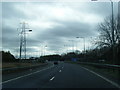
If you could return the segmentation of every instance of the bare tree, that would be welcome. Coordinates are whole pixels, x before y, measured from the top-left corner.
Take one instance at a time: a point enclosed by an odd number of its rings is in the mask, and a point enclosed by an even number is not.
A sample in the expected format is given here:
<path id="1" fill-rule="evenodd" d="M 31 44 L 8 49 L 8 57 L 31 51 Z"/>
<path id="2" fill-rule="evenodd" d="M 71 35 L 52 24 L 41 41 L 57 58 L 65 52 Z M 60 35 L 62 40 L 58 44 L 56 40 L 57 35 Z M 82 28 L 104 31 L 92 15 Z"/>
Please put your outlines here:
<path id="1" fill-rule="evenodd" d="M 117 17 L 113 20 L 114 32 L 114 40 L 111 39 L 113 39 L 112 36 L 112 17 L 108 17 L 103 20 L 105 21 L 99 24 L 99 29 L 98 30 L 100 33 L 99 38 L 96 43 L 97 44 L 99 44 L 97 45 L 101 47 L 104 46 L 112 46 L 113 43 L 111 42 L 114 41 L 114 44 L 118 44 L 120 40 L 120 30 L 119 26 L 120 28 L 119 23 L 120 23 L 118 19 L 118 17 Z"/>

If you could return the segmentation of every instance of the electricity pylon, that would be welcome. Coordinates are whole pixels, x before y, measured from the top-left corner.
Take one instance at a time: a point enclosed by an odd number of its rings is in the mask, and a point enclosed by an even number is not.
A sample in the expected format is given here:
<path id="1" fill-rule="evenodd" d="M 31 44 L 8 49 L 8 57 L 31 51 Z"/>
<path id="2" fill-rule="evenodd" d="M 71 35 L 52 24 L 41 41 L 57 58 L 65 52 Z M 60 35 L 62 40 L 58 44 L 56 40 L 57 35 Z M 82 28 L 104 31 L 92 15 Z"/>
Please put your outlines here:
<path id="1" fill-rule="evenodd" d="M 20 33 L 20 52 L 19 59 L 21 60 L 22 59 L 26 59 L 26 32 L 27 30 L 29 31 L 33 31 L 31 30 L 28 30 L 29 28 L 27 28 L 27 23 L 23 22 L 24 23 L 19 23 L 21 24 Z"/>

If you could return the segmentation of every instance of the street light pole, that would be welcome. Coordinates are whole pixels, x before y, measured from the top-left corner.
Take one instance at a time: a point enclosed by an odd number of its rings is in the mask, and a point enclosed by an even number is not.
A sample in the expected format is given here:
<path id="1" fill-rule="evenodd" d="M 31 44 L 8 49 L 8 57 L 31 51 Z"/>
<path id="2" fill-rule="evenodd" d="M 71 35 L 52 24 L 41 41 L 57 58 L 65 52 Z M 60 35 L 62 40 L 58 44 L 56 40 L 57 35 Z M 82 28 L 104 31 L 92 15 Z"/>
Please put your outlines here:
<path id="1" fill-rule="evenodd" d="M 75 37 L 78 38 L 83 38 L 84 46 L 84 53 L 85 51 L 85 37 Z"/>
<path id="2" fill-rule="evenodd" d="M 72 49 L 74 53 L 74 41 L 72 40 L 68 40 L 72 42 Z"/>
<path id="3" fill-rule="evenodd" d="M 114 21 L 113 8 L 113 4 L 112 0 L 110 0 L 111 2 L 112 14 L 112 22 L 111 20 L 112 28 L 112 44 L 114 45 L 115 42 L 114 37 Z"/>
<path id="4" fill-rule="evenodd" d="M 120 0 L 118 3 L 118 28 L 120 31 Z M 120 39 L 119 38 L 118 43 L 120 43 Z"/>
<path id="5" fill-rule="evenodd" d="M 113 63 L 114 65 L 115 57 L 115 47 L 114 49 L 115 44 L 114 31 L 114 19 L 113 8 L 113 4 L 112 0 L 110 0 L 111 4 L 111 7 L 112 11 L 111 9 L 112 13 L 112 18 L 111 22 L 112 30 L 112 44 L 113 56 Z"/>
<path id="6" fill-rule="evenodd" d="M 112 11 L 111 9 L 112 13 L 112 18 L 111 22 L 112 30 L 111 29 L 112 37 L 112 46 L 113 58 L 113 64 L 115 60 L 115 49 L 114 48 L 115 44 L 114 31 L 114 20 L 113 7 L 113 1 L 112 0 L 108 0 L 111 2 L 111 7 Z M 90 0 L 92 1 L 94 0 L 92 0 Z M 95 0 L 96 1 L 98 0 Z"/>
<path id="7" fill-rule="evenodd" d="M 84 44 L 84 53 L 85 51 L 85 38 L 83 36 Z"/>
<path id="8" fill-rule="evenodd" d="M 45 57 L 46 53 L 47 44 L 44 48 L 44 55 Z"/>

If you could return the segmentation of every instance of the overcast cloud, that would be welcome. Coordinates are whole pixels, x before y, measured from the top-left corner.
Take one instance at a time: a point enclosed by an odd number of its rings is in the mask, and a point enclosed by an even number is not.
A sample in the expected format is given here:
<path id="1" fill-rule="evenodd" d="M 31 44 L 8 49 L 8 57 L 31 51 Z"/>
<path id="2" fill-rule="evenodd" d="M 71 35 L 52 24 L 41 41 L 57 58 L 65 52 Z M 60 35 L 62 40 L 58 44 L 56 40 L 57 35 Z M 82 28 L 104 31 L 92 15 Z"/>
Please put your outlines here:
<path id="1" fill-rule="evenodd" d="M 28 24 L 30 29 L 32 29 L 32 32 L 27 34 L 27 53 L 30 55 L 40 55 L 44 52 L 46 54 L 52 54 L 56 53 L 56 52 L 60 54 L 66 51 L 66 50 L 71 51 L 72 47 L 72 42 L 68 41 L 70 40 L 74 40 L 74 47 L 81 51 L 83 50 L 83 41 L 82 39 L 78 39 L 75 37 L 85 37 L 86 41 L 86 49 L 91 46 L 91 37 L 97 37 L 99 33 L 98 34 L 97 27 L 98 23 L 101 23 L 107 16 L 111 15 L 111 6 L 110 2 L 76 2 L 72 3 L 68 2 L 40 2 L 32 3 L 34 2 L 3 2 L 2 5 L 2 30 L 3 50 L 7 51 L 11 51 L 14 55 L 18 55 L 19 49 L 20 37 L 19 33 L 20 31 L 16 29 L 20 27 L 20 23 L 24 21 Z M 117 14 L 118 7 L 117 6 L 117 2 L 115 2 L 114 5 L 114 14 Z M 76 44 L 76 41 L 80 41 L 78 42 Z M 67 47 L 64 46 L 66 45 Z M 44 46 L 44 50 L 43 49 Z"/>

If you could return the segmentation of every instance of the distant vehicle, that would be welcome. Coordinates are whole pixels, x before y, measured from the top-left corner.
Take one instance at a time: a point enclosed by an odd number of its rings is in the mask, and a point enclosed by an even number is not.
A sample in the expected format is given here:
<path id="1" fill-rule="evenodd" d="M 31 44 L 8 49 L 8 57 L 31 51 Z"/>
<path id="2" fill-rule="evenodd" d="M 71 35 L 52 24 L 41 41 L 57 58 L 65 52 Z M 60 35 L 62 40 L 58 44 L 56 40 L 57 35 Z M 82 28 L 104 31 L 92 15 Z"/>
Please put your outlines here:
<path id="1" fill-rule="evenodd" d="M 54 61 L 54 64 L 57 65 L 58 63 L 58 61 Z"/>
<path id="2" fill-rule="evenodd" d="M 45 60 L 45 62 L 48 62 L 48 60 Z"/>

